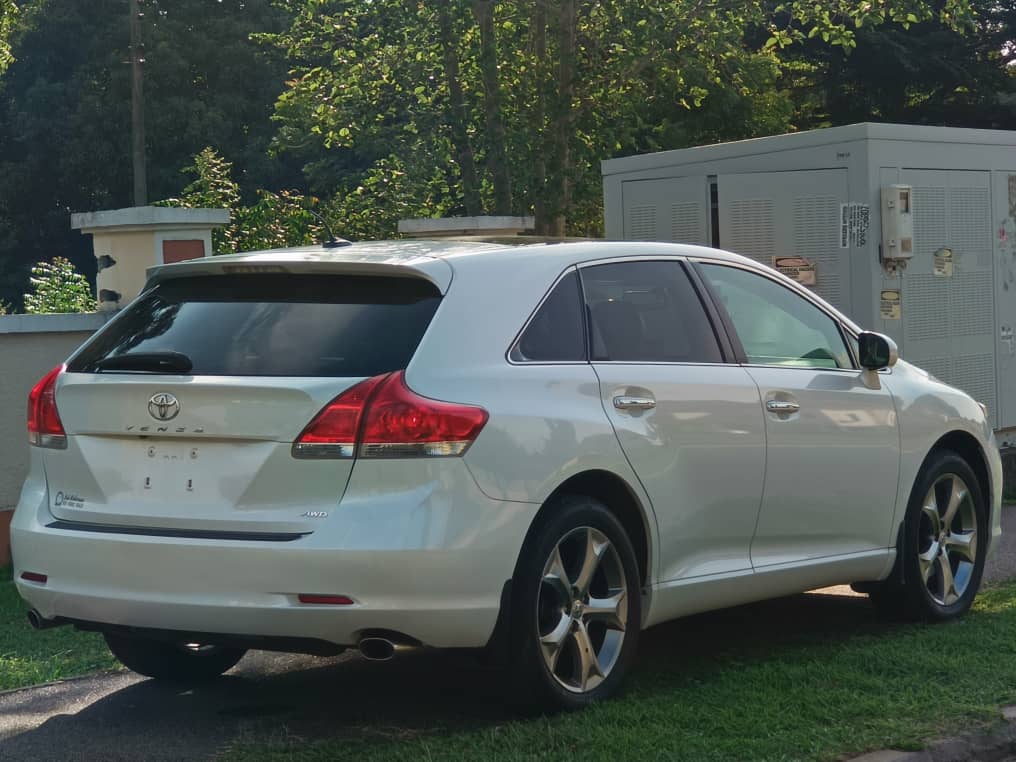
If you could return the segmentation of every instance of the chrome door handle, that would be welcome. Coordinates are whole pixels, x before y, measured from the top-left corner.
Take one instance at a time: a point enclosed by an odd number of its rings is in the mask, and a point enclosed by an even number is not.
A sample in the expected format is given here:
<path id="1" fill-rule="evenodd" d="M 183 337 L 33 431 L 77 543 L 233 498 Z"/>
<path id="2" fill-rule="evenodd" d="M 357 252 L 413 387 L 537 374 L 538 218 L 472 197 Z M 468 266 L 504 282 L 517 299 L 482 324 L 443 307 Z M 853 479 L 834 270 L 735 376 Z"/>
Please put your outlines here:
<path id="1" fill-rule="evenodd" d="M 613 398 L 613 404 L 616 409 L 623 410 L 646 410 L 654 408 L 657 405 L 655 399 L 648 397 L 622 396 L 617 396 Z"/>
<path id="2" fill-rule="evenodd" d="M 796 402 L 779 400 L 768 400 L 766 403 L 766 409 L 770 412 L 781 414 L 797 413 L 800 409 L 800 405 Z"/>

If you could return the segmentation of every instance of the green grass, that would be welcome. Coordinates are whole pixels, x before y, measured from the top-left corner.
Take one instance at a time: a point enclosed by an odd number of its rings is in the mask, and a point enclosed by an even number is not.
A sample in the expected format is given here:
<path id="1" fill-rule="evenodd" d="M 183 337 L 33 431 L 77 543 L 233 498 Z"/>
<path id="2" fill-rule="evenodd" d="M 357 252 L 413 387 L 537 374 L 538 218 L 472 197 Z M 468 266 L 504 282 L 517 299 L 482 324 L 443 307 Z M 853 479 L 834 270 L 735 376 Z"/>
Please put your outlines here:
<path id="1" fill-rule="evenodd" d="M 81 633 L 68 626 L 36 633 L 30 626 L 25 615 L 29 607 L 19 598 L 9 568 L 0 569 L 0 690 L 8 690 L 60 679 L 114 666 L 114 661 L 101 637 L 93 633 Z"/>
<path id="2" fill-rule="evenodd" d="M 502 708 L 482 708 L 492 697 L 469 697 L 469 685 L 478 685 L 475 676 L 445 678 L 436 670 L 431 686 L 407 677 L 390 704 L 364 680 L 344 687 L 341 674 L 335 675 L 335 719 L 327 740 L 307 741 L 298 725 L 279 736 L 278 724 L 253 729 L 224 755 L 226 760 L 393 760 L 522 759 L 832 760 L 878 748 L 918 749 L 935 738 L 982 728 L 998 721 L 999 706 L 1016 701 L 1016 582 L 983 591 L 972 614 L 947 625 L 892 625 L 876 622 L 864 600 L 810 596 L 695 617 L 649 630 L 626 696 L 579 713 L 536 719 L 515 719 Z M 459 699 L 448 695 L 465 690 Z"/>

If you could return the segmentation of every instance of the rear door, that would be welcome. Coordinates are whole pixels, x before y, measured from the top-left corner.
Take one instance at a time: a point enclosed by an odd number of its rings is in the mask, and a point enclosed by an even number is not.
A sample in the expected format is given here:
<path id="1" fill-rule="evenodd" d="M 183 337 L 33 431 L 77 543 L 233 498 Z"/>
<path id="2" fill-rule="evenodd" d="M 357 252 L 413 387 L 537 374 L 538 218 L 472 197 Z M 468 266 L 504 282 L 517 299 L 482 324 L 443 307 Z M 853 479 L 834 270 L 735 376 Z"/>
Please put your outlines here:
<path id="1" fill-rule="evenodd" d="M 583 267 L 581 275 L 590 320 L 593 365 L 598 376 L 603 404 L 625 453 L 653 503 L 660 531 L 659 570 L 661 582 L 705 575 L 751 570 L 749 549 L 759 510 L 765 460 L 764 427 L 757 387 L 743 367 L 726 363 L 716 333 L 684 264 L 678 260 L 628 261 Z"/>
<path id="2" fill-rule="evenodd" d="M 167 280 L 139 298 L 71 359 L 57 389 L 57 403 L 68 438 L 68 449 L 45 451 L 45 464 L 53 515 L 62 520 L 120 526 L 219 531 L 310 531 L 314 515 L 331 510 L 342 497 L 353 459 L 305 460 L 292 457 L 292 443 L 325 404 L 362 379 L 406 367 L 441 300 L 436 288 L 424 280 L 401 277 L 275 274 L 271 275 L 212 275 Z"/>

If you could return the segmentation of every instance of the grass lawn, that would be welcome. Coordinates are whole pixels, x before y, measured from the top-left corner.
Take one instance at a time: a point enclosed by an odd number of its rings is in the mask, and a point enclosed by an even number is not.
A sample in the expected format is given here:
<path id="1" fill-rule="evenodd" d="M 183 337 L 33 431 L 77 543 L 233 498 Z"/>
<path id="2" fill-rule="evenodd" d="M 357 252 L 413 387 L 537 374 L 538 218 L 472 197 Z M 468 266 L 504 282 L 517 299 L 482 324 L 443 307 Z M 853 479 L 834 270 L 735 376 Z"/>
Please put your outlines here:
<path id="1" fill-rule="evenodd" d="M 41 632 L 34 631 L 30 626 L 25 615 L 29 607 L 18 596 L 9 567 L 0 569 L 0 690 L 7 690 L 60 679 L 115 666 L 114 660 L 98 634 L 78 632 L 68 626 Z"/>
<path id="2" fill-rule="evenodd" d="M 917 749 L 930 740 L 997 723 L 999 706 L 1016 702 L 1016 582 L 983 591 L 970 615 L 949 625 L 891 625 L 875 621 L 865 600 L 823 596 L 829 603 L 774 602 L 682 620 L 649 630 L 626 696 L 583 712 L 547 718 L 517 719 L 497 704 L 497 687 L 482 688 L 485 672 L 459 677 L 434 670 L 431 681 L 405 676 L 389 701 L 366 680 L 345 685 L 336 674 L 333 724 L 326 727 L 327 740 L 307 740 L 297 722 L 282 735 L 277 723 L 255 729 L 226 753 L 225 760 L 335 760 L 503 759 L 830 760 L 883 747 Z M 470 697 L 469 685 L 483 694 Z"/>

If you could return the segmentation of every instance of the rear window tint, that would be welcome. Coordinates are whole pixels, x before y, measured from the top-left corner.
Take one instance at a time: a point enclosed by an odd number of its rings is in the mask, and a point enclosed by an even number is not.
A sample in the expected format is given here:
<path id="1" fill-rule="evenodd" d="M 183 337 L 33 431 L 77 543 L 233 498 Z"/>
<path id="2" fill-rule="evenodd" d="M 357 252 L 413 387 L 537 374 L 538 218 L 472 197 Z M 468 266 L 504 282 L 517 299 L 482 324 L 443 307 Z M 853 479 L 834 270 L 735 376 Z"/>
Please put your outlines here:
<path id="1" fill-rule="evenodd" d="M 434 285 L 418 279 L 365 276 L 270 275 L 208 276 L 174 279 L 158 286 L 128 307 L 125 314 L 98 334 L 72 360 L 67 369 L 77 372 L 98 372 L 96 364 L 106 358 L 135 353 L 178 352 L 191 359 L 193 375 L 332 377 L 367 377 L 407 367 L 442 298 Z"/>

